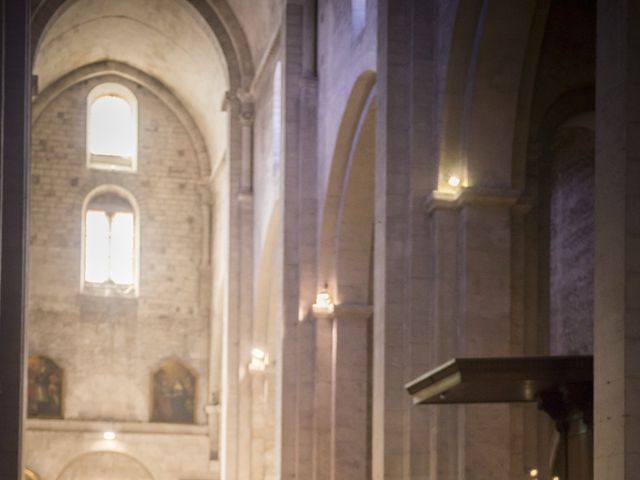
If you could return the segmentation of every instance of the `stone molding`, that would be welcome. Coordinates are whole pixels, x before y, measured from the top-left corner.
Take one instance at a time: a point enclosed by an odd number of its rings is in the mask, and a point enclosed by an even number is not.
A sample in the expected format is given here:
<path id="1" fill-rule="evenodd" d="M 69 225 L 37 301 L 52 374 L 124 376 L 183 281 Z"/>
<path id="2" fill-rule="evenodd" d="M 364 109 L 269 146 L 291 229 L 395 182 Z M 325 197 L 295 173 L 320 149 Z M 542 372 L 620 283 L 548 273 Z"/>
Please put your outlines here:
<path id="1" fill-rule="evenodd" d="M 521 192 L 517 190 L 511 189 L 476 187 L 465 187 L 456 192 L 446 192 L 434 190 L 425 198 L 424 207 L 426 213 L 431 214 L 437 210 L 458 210 L 470 206 L 500 206 L 508 208 L 514 207 L 518 203 L 521 198 Z"/>
<path id="2" fill-rule="evenodd" d="M 186 424 L 155 423 L 147 422 L 114 422 L 94 420 L 63 420 L 41 419 L 26 419 L 26 431 L 82 432 L 87 433 L 96 432 L 97 434 L 107 431 L 113 431 L 117 434 L 146 434 L 197 435 L 208 436 L 208 425 Z"/>

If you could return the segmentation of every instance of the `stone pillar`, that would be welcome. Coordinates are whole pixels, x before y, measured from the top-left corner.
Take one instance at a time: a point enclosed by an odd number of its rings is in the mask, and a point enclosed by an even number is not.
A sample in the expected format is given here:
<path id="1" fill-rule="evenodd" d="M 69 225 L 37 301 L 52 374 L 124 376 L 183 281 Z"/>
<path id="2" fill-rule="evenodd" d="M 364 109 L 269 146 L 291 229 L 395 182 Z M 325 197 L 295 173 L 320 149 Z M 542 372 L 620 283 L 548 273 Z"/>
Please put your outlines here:
<path id="1" fill-rule="evenodd" d="M 461 198 L 459 250 L 459 300 L 458 322 L 460 355 L 470 357 L 509 356 L 511 352 L 511 206 L 516 199 L 507 192 L 476 193 L 471 189 L 466 189 Z M 461 462 L 464 469 L 461 473 L 466 480 L 509 480 L 513 478 L 511 470 L 511 415 L 509 405 L 492 405 L 488 406 L 464 406 L 460 420 Z"/>
<path id="2" fill-rule="evenodd" d="M 278 445 L 277 476 L 282 479 L 307 479 L 313 477 L 314 459 L 314 435 L 315 343 L 314 338 L 315 320 L 310 310 L 316 295 L 317 195 L 317 131 L 317 82 L 313 61 L 306 60 L 316 45 L 304 42 L 311 22 L 307 20 L 314 3 L 310 0 L 288 0 L 285 5 L 282 37 L 285 51 L 283 66 L 284 98 L 283 203 L 283 311 L 278 380 Z"/>
<path id="3" fill-rule="evenodd" d="M 332 427 L 333 370 L 333 314 L 325 315 L 315 313 L 316 320 L 315 341 L 316 358 L 315 358 L 314 425 L 314 480 L 329 480 L 332 475 Z"/>
<path id="4" fill-rule="evenodd" d="M 436 94 L 434 82 L 435 14 L 434 2 L 422 0 L 378 0 L 378 66 L 377 79 L 375 211 L 373 356 L 372 479 L 427 479 L 429 474 L 429 418 L 427 409 L 413 408 L 403 384 L 429 369 L 428 337 L 429 295 L 428 251 L 429 247 L 428 225 L 423 210 L 424 198 L 436 184 L 437 162 L 433 99 Z"/>
<path id="5" fill-rule="evenodd" d="M 254 234 L 253 229 L 254 219 L 253 174 L 253 125 L 255 116 L 253 99 L 244 92 L 239 92 L 239 122 L 241 130 L 241 170 L 239 190 L 237 201 L 239 205 L 240 239 L 240 275 L 238 289 L 240 297 L 238 324 L 238 372 L 239 382 L 236 400 L 238 407 L 238 443 L 237 480 L 247 480 L 251 479 L 252 425 L 252 410 L 253 380 L 248 369 L 253 345 L 253 302 L 254 298 L 253 251 Z"/>
<path id="6" fill-rule="evenodd" d="M 370 478 L 369 464 L 370 460 L 369 449 L 369 399 L 370 395 L 369 376 L 369 331 L 371 327 L 372 308 L 368 305 L 337 305 L 333 321 L 332 416 L 332 431 L 331 454 L 332 471 L 331 480 L 366 480 Z"/>
<path id="7" fill-rule="evenodd" d="M 430 333 L 432 338 L 430 353 L 432 368 L 458 356 L 458 325 L 457 312 L 459 299 L 457 294 L 458 232 L 458 221 L 459 213 L 449 202 L 439 202 L 432 197 L 428 203 L 428 212 L 430 219 L 433 248 L 432 265 L 432 277 L 434 281 L 432 292 L 432 308 Z M 461 447 L 459 443 L 458 432 L 459 414 L 462 407 L 453 405 L 444 405 L 440 406 L 427 407 L 430 411 L 430 476 L 435 479 L 451 480 L 459 478 L 458 471 L 459 463 L 458 458 Z"/>
<path id="8" fill-rule="evenodd" d="M 244 458 L 250 450 L 250 424 L 251 400 L 251 383 L 247 375 L 247 366 L 250 360 L 252 332 L 253 297 L 253 197 L 251 192 L 252 134 L 251 126 L 253 106 L 242 92 L 228 93 L 226 104 L 229 114 L 228 193 L 228 287 L 222 332 L 222 409 L 221 476 L 227 480 L 246 479 L 250 473 Z"/>
<path id="9" fill-rule="evenodd" d="M 594 326 L 594 473 L 597 480 L 629 480 L 637 478 L 640 467 L 640 210 L 640 16 L 639 2 L 627 0 L 598 0 L 596 96 L 595 247 Z"/>
<path id="10" fill-rule="evenodd" d="M 29 2 L 20 0 L 5 0 L 0 6 L 0 30 L 2 43 L 0 65 L 0 98 L 1 158 L 0 183 L 2 203 L 1 208 L 0 324 L 0 477 L 3 480 L 17 480 L 22 478 L 21 449 L 23 420 L 24 332 L 24 308 L 27 200 L 30 93 Z"/>

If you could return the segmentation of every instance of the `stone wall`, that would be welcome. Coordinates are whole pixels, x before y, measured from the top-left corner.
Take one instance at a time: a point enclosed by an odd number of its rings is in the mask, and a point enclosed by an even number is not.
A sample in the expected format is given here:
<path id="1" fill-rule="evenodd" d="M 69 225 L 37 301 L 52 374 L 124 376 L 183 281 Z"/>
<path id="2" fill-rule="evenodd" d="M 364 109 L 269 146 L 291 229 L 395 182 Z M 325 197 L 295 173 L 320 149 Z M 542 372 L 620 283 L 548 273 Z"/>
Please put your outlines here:
<path id="1" fill-rule="evenodd" d="M 594 133 L 581 127 L 560 128 L 554 147 L 554 159 L 551 170 L 550 229 L 550 304 L 551 350 L 553 354 L 589 354 L 593 352 L 593 263 L 594 241 Z"/>
<path id="2" fill-rule="evenodd" d="M 189 133 L 170 109 L 146 89 L 117 77 L 102 77 L 74 85 L 53 100 L 33 122 L 29 252 L 28 353 L 48 356 L 64 368 L 63 420 L 27 421 L 26 464 L 45 480 L 56 478 L 60 464 L 90 450 L 110 448 L 100 443 L 103 428 L 124 429 L 131 440 L 118 436 L 118 450 L 147 444 L 146 467 L 156 470 L 159 478 L 206 476 L 208 463 L 207 430 L 165 424 L 145 427 L 151 418 L 151 374 L 164 359 L 178 359 L 194 371 L 198 378 L 195 405 L 195 424 L 204 425 L 209 353 L 209 310 L 201 291 L 209 283 L 200 276 L 204 236 L 208 229 L 202 214 L 201 170 Z M 133 194 L 139 206 L 139 294 L 137 298 L 99 297 L 80 292 L 83 201 L 94 188 L 104 184 L 116 185 Z M 105 80 L 124 83 L 138 99 L 138 170 L 134 173 L 95 170 L 86 168 L 86 98 L 91 89 Z M 80 422 L 82 434 L 70 434 L 66 425 Z M 49 460 L 58 451 L 55 468 Z"/>

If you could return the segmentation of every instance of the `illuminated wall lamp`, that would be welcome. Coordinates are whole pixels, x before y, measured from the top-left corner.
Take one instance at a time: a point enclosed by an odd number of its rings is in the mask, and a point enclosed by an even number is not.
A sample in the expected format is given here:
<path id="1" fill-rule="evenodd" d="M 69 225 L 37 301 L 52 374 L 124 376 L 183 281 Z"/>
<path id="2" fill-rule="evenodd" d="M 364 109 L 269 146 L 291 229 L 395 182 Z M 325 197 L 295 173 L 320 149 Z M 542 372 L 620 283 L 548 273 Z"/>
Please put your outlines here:
<path id="1" fill-rule="evenodd" d="M 331 298 L 330 294 L 328 292 L 328 286 L 326 283 L 324 289 L 317 294 L 315 303 L 311 306 L 314 314 L 319 315 L 331 315 L 334 310 L 334 305 Z"/>
<path id="2" fill-rule="evenodd" d="M 103 434 L 103 439 L 109 441 L 115 440 L 116 436 L 115 432 L 111 431 L 105 431 Z"/>
<path id="3" fill-rule="evenodd" d="M 268 357 L 265 351 L 259 348 L 253 348 L 251 352 L 251 360 L 249 364 L 249 370 L 256 372 L 261 372 L 265 370 L 268 364 Z"/>
<path id="4" fill-rule="evenodd" d="M 461 178 L 455 175 L 451 175 L 448 179 L 447 183 L 452 187 L 455 188 L 459 187 L 461 184 Z"/>

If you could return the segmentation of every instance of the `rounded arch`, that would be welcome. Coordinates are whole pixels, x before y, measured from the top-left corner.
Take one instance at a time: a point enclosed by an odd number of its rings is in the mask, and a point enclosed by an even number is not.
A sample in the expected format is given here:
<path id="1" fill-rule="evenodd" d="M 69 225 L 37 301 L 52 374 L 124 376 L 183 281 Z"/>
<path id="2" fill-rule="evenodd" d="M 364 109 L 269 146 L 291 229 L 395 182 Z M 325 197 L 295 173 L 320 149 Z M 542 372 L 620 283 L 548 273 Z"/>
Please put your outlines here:
<path id="1" fill-rule="evenodd" d="M 228 70 L 229 83 L 233 90 L 249 86 L 254 74 L 254 68 L 248 42 L 239 21 L 226 1 L 221 0 L 211 3 L 204 0 L 185 0 L 200 16 L 218 41 L 226 59 Z M 80 0 L 42 0 L 32 13 L 31 24 L 31 31 L 32 61 L 36 56 L 41 42 L 52 23 L 68 8 Z"/>
<path id="2" fill-rule="evenodd" d="M 84 198 L 82 207 L 83 215 L 86 211 L 88 206 L 92 200 L 99 196 L 106 194 L 114 194 L 125 199 L 131 206 L 135 217 L 139 219 L 140 211 L 138 203 L 134 195 L 124 188 L 118 185 L 112 184 L 103 184 L 92 189 Z"/>
<path id="3" fill-rule="evenodd" d="M 376 110 L 375 97 L 369 101 L 361 118 L 350 154 L 348 170 L 344 179 L 342 197 L 337 220 L 336 239 L 336 302 L 341 303 L 367 305 L 372 303 L 372 269 L 374 222 L 375 160 L 375 136 Z"/>
<path id="4" fill-rule="evenodd" d="M 442 112 L 443 127 L 441 139 L 441 153 L 437 189 L 447 190 L 447 179 L 453 174 L 462 180 L 462 186 L 477 186 L 493 188 L 510 188 L 512 183 L 514 148 L 518 111 L 522 96 L 522 81 L 532 47 L 532 32 L 540 23 L 538 17 L 544 16 L 543 8 L 530 1 L 516 3 L 475 0 L 459 4 L 456 16 L 445 84 Z"/>
<path id="5" fill-rule="evenodd" d="M 331 288 L 335 288 L 336 274 L 337 246 L 339 230 L 339 219 L 343 208 L 344 194 L 348 182 L 351 165 L 358 141 L 358 136 L 368 112 L 375 112 L 376 74 L 372 71 L 366 71 L 359 76 L 353 87 L 345 108 L 338 133 L 330 170 L 322 215 L 320 247 L 319 279 L 321 286 L 327 282 Z"/>
<path id="6" fill-rule="evenodd" d="M 140 460 L 126 453 L 111 451 L 94 451 L 82 454 L 76 457 L 67 464 L 58 475 L 57 480 L 78 480 L 82 478 L 91 478 L 94 480 L 108 480 L 112 478 L 117 478 L 121 480 L 155 480 L 150 471 Z"/>
<path id="7" fill-rule="evenodd" d="M 105 61 L 87 65 L 73 71 L 54 82 L 36 96 L 32 105 L 32 122 L 36 123 L 49 104 L 65 91 L 81 82 L 95 78 L 112 76 L 130 81 L 142 86 L 159 99 L 176 117 L 183 126 L 189 137 L 192 146 L 197 157 L 201 177 L 209 177 L 211 170 L 211 166 L 208 151 L 202 134 L 193 117 L 180 101 L 162 82 L 134 67 L 116 61 Z"/>

